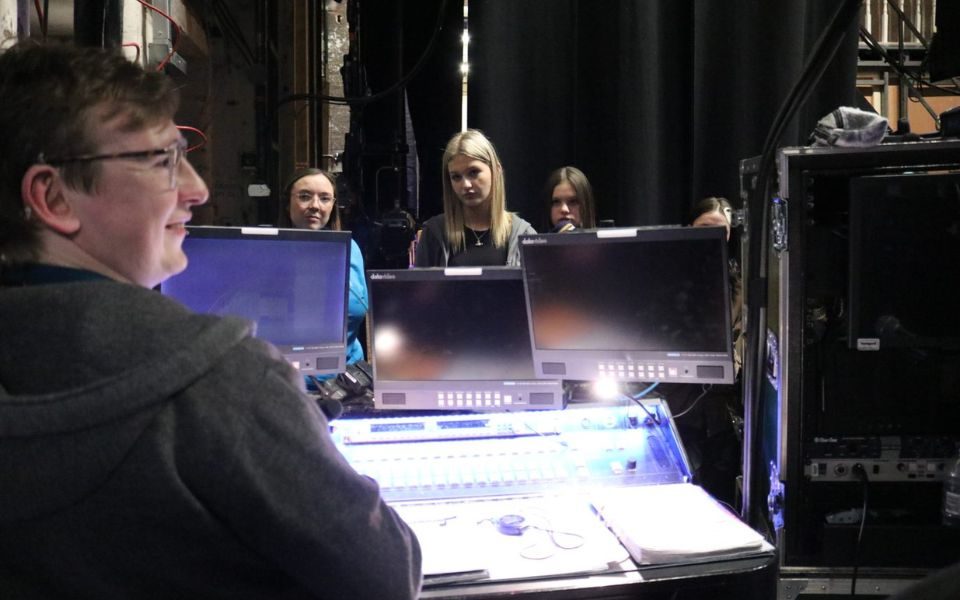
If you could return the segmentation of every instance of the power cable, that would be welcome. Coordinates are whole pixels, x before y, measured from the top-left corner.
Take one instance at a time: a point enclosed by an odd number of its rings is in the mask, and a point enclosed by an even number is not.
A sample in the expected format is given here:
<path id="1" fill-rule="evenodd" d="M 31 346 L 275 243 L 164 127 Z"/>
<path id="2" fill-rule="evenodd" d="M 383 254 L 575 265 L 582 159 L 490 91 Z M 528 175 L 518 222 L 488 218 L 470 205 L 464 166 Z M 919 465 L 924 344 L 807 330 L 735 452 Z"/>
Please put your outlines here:
<path id="1" fill-rule="evenodd" d="M 761 428 L 755 405 L 760 395 L 760 386 L 765 358 L 760 346 L 765 337 L 762 333 L 766 328 L 762 320 L 765 316 L 767 284 L 767 238 L 769 214 L 768 198 L 773 165 L 777 148 L 785 128 L 821 77 L 842 43 L 848 27 L 858 19 L 862 0 L 845 0 L 837 9 L 824 31 L 816 42 L 799 78 L 776 115 L 764 144 L 760 159 L 757 185 L 748 196 L 749 245 L 748 282 L 747 343 L 744 364 L 749 371 L 745 377 L 745 407 L 753 410 L 750 436 L 753 444 L 760 434 Z M 747 522 L 751 521 L 753 476 L 752 468 L 744 490 L 743 518 Z"/>
<path id="2" fill-rule="evenodd" d="M 862 540 L 869 507 L 869 480 L 863 465 L 857 464 L 852 467 L 852 472 L 862 484 L 862 511 L 858 533 L 854 549 L 850 596 L 856 596 L 856 584 L 859 570 L 860 552 L 862 545 Z"/>

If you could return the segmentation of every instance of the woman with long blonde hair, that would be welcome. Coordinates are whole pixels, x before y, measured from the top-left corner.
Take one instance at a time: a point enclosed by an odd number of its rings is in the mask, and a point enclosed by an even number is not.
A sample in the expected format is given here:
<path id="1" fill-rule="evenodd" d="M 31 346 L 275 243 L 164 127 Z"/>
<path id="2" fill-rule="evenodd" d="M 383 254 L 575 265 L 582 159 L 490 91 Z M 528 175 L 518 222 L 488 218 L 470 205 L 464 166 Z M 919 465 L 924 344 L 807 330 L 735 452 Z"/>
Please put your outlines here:
<path id="1" fill-rule="evenodd" d="M 424 223 L 417 247 L 415 261 L 417 267 L 475 266 L 488 265 L 520 265 L 519 235 L 537 233 L 529 222 L 506 210 L 506 205 L 503 169 L 493 144 L 479 130 L 466 130 L 453 136 L 447 145 L 443 157 L 442 172 L 444 213 L 429 219 Z"/>

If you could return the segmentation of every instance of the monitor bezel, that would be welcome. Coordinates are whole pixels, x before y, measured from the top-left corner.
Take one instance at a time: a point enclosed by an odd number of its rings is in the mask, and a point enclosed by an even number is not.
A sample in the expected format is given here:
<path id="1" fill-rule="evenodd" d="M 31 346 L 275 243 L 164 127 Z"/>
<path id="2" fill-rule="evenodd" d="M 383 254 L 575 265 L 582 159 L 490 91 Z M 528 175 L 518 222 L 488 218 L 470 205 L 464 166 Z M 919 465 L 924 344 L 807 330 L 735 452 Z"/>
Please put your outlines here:
<path id="1" fill-rule="evenodd" d="M 560 378 L 536 378 L 532 372 L 530 379 L 442 379 L 432 380 L 384 379 L 379 374 L 376 346 L 376 304 L 378 295 L 384 292 L 381 287 L 383 281 L 453 281 L 457 280 L 490 281 L 512 280 L 518 283 L 526 301 L 520 268 L 502 266 L 482 267 L 416 268 L 412 269 L 372 269 L 367 271 L 368 289 L 370 300 L 370 310 L 368 314 L 370 350 L 369 354 L 374 376 L 375 406 L 382 409 L 433 409 L 485 411 L 511 411 L 561 408 L 563 404 L 563 388 Z M 467 395 L 477 390 L 488 390 L 501 389 L 501 402 L 477 404 L 471 397 L 469 405 Z M 451 394 L 462 393 L 462 402 L 457 405 L 438 405 L 436 395 L 441 392 Z M 530 391 L 551 394 L 556 399 L 549 404 L 529 403 Z M 403 394 L 409 397 L 403 406 L 396 406 L 386 399 L 392 393 Z M 512 393 L 510 403 L 506 403 L 506 395 Z"/>
<path id="2" fill-rule="evenodd" d="M 867 174 L 849 178 L 847 183 L 848 197 L 847 223 L 848 227 L 847 304 L 847 347 L 869 352 L 891 349 L 918 349 L 955 351 L 960 349 L 960 336 L 944 334 L 946 330 L 939 330 L 935 336 L 929 330 L 917 333 L 902 325 L 897 315 L 893 315 L 884 331 L 877 331 L 877 323 L 883 316 L 867 311 L 866 306 L 876 311 L 875 302 L 881 295 L 869 284 L 879 281 L 895 281 L 899 275 L 904 279 L 901 285 L 916 297 L 923 297 L 934 285 L 918 286 L 916 281 L 907 281 L 907 271 L 898 271 L 888 263 L 877 263 L 877 230 L 882 229 L 881 220 L 894 218 L 897 237 L 887 240 L 898 248 L 913 248 L 912 254 L 904 251 L 902 255 L 917 263 L 926 262 L 918 259 L 930 257 L 916 252 L 914 238 L 906 237 L 910 233 L 890 208 L 925 216 L 925 233 L 937 225 L 929 221 L 933 201 L 951 202 L 936 190 L 960 183 L 960 172 L 925 172 Z M 952 311 L 952 304 L 941 297 L 930 307 L 930 315 L 939 309 L 944 315 L 935 322 L 942 323 Z M 932 267 L 924 266 L 929 272 Z"/>
<path id="3" fill-rule="evenodd" d="M 325 342 L 303 345 L 280 344 L 269 342 L 276 347 L 288 362 L 304 376 L 334 375 L 346 370 L 346 354 L 351 246 L 351 232 L 345 231 L 296 229 L 269 227 L 247 227 L 188 225 L 185 245 L 189 243 L 189 238 L 202 239 L 243 240 L 252 243 L 275 241 L 334 243 L 343 247 L 344 263 L 343 306 L 343 320 L 340 339 L 334 342 Z M 186 249 L 188 261 L 188 270 L 190 257 Z M 166 281 L 160 287 L 162 293 Z M 322 361 L 322 366 L 317 365 L 318 361 Z"/>
<path id="4" fill-rule="evenodd" d="M 701 384 L 732 384 L 735 376 L 730 288 L 726 229 L 722 227 L 697 227 L 671 225 L 665 226 L 583 230 L 560 234 L 550 233 L 521 236 L 520 242 L 531 344 L 537 375 L 545 377 L 561 377 L 568 380 L 593 381 L 607 378 L 625 382 L 696 383 Z M 526 258 L 533 248 L 596 244 L 647 243 L 686 240 L 714 240 L 724 269 L 722 280 L 725 351 L 685 351 L 669 350 L 655 351 L 612 349 L 582 349 L 569 350 L 538 348 L 534 331 L 535 325 Z M 700 373 L 700 367 L 722 368 L 722 376 Z M 629 265 L 610 265 L 626 275 Z"/>

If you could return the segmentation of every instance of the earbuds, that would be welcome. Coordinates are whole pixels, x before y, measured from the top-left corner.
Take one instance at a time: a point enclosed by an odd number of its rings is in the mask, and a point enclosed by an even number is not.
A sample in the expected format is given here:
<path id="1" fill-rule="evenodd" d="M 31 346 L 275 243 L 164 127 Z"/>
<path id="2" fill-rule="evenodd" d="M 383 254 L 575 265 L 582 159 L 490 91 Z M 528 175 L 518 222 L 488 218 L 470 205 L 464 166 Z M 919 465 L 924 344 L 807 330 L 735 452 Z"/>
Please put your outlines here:
<path id="1" fill-rule="evenodd" d="M 523 534 L 524 530 L 528 528 L 525 524 L 525 519 L 522 515 L 510 514 L 499 518 L 496 523 L 498 531 L 504 535 L 519 536 Z"/>
<path id="2" fill-rule="evenodd" d="M 586 537 L 578 533 L 554 530 L 547 522 L 543 525 L 529 524 L 522 515 L 514 514 L 508 514 L 495 519 L 491 518 L 486 520 L 495 523 L 498 532 L 504 535 L 517 537 L 523 535 L 526 530 L 532 529 L 541 531 L 546 534 L 549 542 L 540 539 L 520 549 L 519 553 L 521 557 L 531 560 L 541 560 L 552 557 L 556 549 L 565 550 L 574 550 L 584 545 Z"/>

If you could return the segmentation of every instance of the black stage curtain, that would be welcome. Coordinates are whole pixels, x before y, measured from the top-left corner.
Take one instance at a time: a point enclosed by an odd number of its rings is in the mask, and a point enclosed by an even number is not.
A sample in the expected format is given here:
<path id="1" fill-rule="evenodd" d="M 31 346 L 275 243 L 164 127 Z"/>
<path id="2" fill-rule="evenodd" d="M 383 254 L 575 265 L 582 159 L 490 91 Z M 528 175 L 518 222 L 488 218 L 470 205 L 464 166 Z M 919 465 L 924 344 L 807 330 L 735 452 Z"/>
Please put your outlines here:
<path id="1" fill-rule="evenodd" d="M 405 3 L 406 18 L 405 25 L 404 63 L 407 72 L 411 71 L 420 59 L 434 34 L 438 16 L 442 19 L 442 28 L 438 35 L 431 53 L 426 57 L 422 70 L 411 82 L 406 90 L 415 139 L 408 141 L 415 144 L 418 161 L 419 184 L 416 211 L 423 220 L 442 212 L 441 167 L 443 151 L 448 140 L 460 128 L 461 104 L 461 78 L 459 69 L 462 47 L 460 42 L 463 9 L 461 0 L 447 0 L 446 5 L 440 0 L 419 0 Z M 441 8 L 446 10 L 440 15 Z"/>
<path id="2" fill-rule="evenodd" d="M 807 55 L 839 5 L 833 0 L 522 0 L 470 0 L 470 47 L 469 126 L 485 131 L 496 145 L 506 170 L 508 206 L 542 229 L 546 218 L 542 185 L 550 170 L 569 163 L 585 171 L 596 191 L 600 219 L 613 219 L 618 226 L 684 223 L 690 206 L 704 195 L 723 195 L 739 206 L 739 160 L 757 155 L 779 107 L 798 78 Z M 803 145 L 816 120 L 839 105 L 855 105 L 857 45 L 856 28 L 852 26 L 832 65 L 787 132 L 780 145 Z"/>

